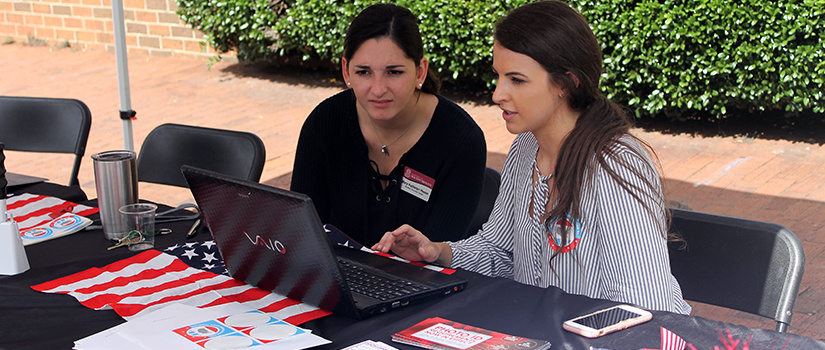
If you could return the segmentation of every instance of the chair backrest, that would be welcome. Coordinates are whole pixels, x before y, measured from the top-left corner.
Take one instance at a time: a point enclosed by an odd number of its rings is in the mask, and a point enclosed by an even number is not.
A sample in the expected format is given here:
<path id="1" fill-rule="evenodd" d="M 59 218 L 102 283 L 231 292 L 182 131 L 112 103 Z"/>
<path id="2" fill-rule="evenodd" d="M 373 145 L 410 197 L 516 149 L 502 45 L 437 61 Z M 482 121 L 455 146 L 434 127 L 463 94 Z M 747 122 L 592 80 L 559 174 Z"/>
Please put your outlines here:
<path id="1" fill-rule="evenodd" d="M 260 180 L 265 160 L 265 149 L 262 140 L 253 133 L 175 124 L 163 124 L 151 131 L 142 144 L 137 162 L 138 181 L 155 183 L 183 187 L 188 187 L 180 169 L 184 164 L 213 171 L 237 178 L 256 182 Z"/>
<path id="2" fill-rule="evenodd" d="M 495 169 L 487 167 L 485 172 L 481 196 L 477 208 L 467 232 L 467 237 L 477 233 L 481 227 L 488 219 L 492 211 L 499 189 L 501 178 L 500 173 Z"/>
<path id="3" fill-rule="evenodd" d="M 669 242 L 669 250 L 672 273 L 679 282 L 685 299 L 742 311 L 774 319 L 777 323 L 777 331 L 784 332 L 790 324 L 796 297 L 804 270 L 805 258 L 802 246 L 798 238 L 786 228 L 776 224 L 677 209 L 672 209 L 673 214 L 671 231 L 680 234 L 685 242 Z"/>
<path id="4" fill-rule="evenodd" d="M 91 124 L 91 113 L 88 107 L 82 102 L 76 99 L 0 96 L 0 142 L 4 142 L 6 150 L 17 151 L 55 153 L 76 154 L 69 180 L 69 186 L 79 186 L 78 174 L 82 158 L 84 156 Z"/>

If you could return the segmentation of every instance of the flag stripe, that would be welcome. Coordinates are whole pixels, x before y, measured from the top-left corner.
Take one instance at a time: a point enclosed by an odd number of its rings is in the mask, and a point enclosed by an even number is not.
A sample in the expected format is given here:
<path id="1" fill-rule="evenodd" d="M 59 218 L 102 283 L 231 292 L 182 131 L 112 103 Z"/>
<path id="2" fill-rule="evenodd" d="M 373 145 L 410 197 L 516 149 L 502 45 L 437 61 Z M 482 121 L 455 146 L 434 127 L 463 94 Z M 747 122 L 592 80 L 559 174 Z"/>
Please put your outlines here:
<path id="1" fill-rule="evenodd" d="M 24 206 L 47 198 L 47 196 L 39 195 L 31 195 L 23 194 L 21 195 L 12 197 L 7 200 L 7 209 L 11 210 L 20 208 Z"/>
<path id="2" fill-rule="evenodd" d="M 94 214 L 99 213 L 99 209 L 97 208 L 88 207 L 90 208 L 86 209 L 80 208 L 80 210 L 74 214 L 76 214 L 81 216 L 85 216 L 87 217 Z"/>
<path id="3" fill-rule="evenodd" d="M 378 251 L 374 251 L 370 249 L 366 248 L 362 248 L 362 251 L 370 252 L 371 253 L 398 261 L 407 263 L 418 266 L 423 267 L 427 269 L 446 274 L 451 275 L 457 271 L 454 269 L 448 268 L 417 262 L 413 262 L 391 254 L 385 253 Z"/>
<path id="4" fill-rule="evenodd" d="M 116 287 L 108 290 L 100 289 L 88 294 L 75 292 L 68 293 L 78 299 L 84 305 L 90 308 L 97 309 L 103 309 L 112 304 L 128 304 L 135 300 L 155 300 L 163 298 L 164 295 L 175 295 L 181 291 L 191 290 L 191 282 L 179 283 L 177 281 L 159 284 L 154 280 L 138 280 L 121 287 Z M 205 272 L 200 276 L 205 276 L 212 277 L 211 273 Z"/>
<path id="5" fill-rule="evenodd" d="M 661 339 L 661 350 L 682 350 L 687 346 L 687 342 L 677 335 L 664 327 L 660 327 Z"/>
<path id="6" fill-rule="evenodd" d="M 295 300 L 286 298 L 278 302 L 274 303 L 267 307 L 261 308 L 262 311 L 267 312 L 274 312 L 280 310 L 284 308 L 289 307 L 300 304 L 300 303 Z"/>
<path id="7" fill-rule="evenodd" d="M 315 309 L 315 310 L 302 313 L 292 316 L 284 318 L 283 320 L 288 323 L 296 325 L 300 324 L 329 315 L 331 312 L 319 309 Z"/>
<path id="8" fill-rule="evenodd" d="M 33 210 L 21 216 L 16 217 L 16 220 L 23 222 L 30 219 L 41 218 L 46 217 L 44 218 L 52 219 L 64 213 L 72 212 L 72 210 L 74 207 L 71 203 L 67 202 L 61 203 L 55 203 L 54 205 Z"/>
<path id="9" fill-rule="evenodd" d="M 176 301 L 179 303 L 196 307 L 202 307 L 207 304 L 211 303 L 216 300 L 220 300 L 224 302 L 217 303 L 214 305 L 222 305 L 227 303 L 223 297 L 219 294 L 214 292 L 209 292 L 202 294 L 192 296 L 184 300 Z M 132 314 L 132 317 L 123 317 L 128 320 L 143 315 L 164 307 L 167 304 L 157 304 L 146 307 L 145 305 L 137 304 L 125 304 L 121 306 L 125 313 Z"/>
<path id="10" fill-rule="evenodd" d="M 205 288 L 192 289 L 186 288 L 190 290 L 184 293 L 169 295 L 160 299 L 155 296 L 150 294 L 143 298 L 139 298 L 132 297 L 122 299 L 123 305 L 130 305 L 129 312 L 126 310 L 116 310 L 122 317 L 127 318 L 133 316 L 144 308 L 157 305 L 171 304 L 171 303 L 187 301 L 187 299 L 205 294 L 213 291 L 213 285 Z M 235 282 L 229 281 L 225 281 L 215 286 L 219 287 L 225 284 L 232 284 Z M 203 305 L 194 305 L 199 307 Z"/>
<path id="11" fill-rule="evenodd" d="M 102 290 L 108 290 L 119 287 L 124 287 L 133 281 L 132 277 L 144 280 L 153 280 L 162 277 L 165 273 L 177 271 L 174 268 L 182 268 L 178 271 L 189 268 L 188 266 L 174 266 L 170 265 L 168 271 L 154 269 L 143 271 L 138 274 L 133 276 L 114 279 L 108 282 L 101 283 L 97 285 L 78 289 L 73 292 L 83 294 L 90 294 Z M 182 280 L 180 283 L 184 283 Z"/>
<path id="12" fill-rule="evenodd" d="M 313 312 L 317 311 L 321 312 L 325 312 L 328 314 L 332 314 L 327 311 L 320 310 L 316 307 L 301 303 L 297 303 L 297 304 L 285 307 L 277 311 L 269 312 L 269 314 L 276 318 L 284 320 L 304 314 L 308 312 Z"/>
<path id="13" fill-rule="evenodd" d="M 334 226 L 329 224 L 324 225 L 324 229 L 327 234 L 328 238 L 333 244 L 354 249 L 357 249 L 366 252 L 393 259 L 402 262 L 408 263 L 434 271 L 450 275 L 454 274 L 456 270 L 418 262 L 412 262 L 394 255 L 373 250 L 366 247 L 354 240 Z"/>
<path id="14" fill-rule="evenodd" d="M 174 256 L 155 250 L 148 250 L 100 268 L 93 268 L 37 285 L 31 287 L 40 292 L 70 294 L 85 306 L 94 309 L 112 309 L 127 320 L 163 307 L 172 303 L 181 303 L 198 307 L 206 307 L 236 302 L 267 313 L 282 320 L 301 323 L 331 314 L 331 313 L 286 297 L 263 290 L 226 276 L 192 267 Z"/>
<path id="15" fill-rule="evenodd" d="M 74 282 L 77 280 L 81 280 L 91 278 L 98 275 L 104 271 L 97 268 L 90 268 L 90 269 L 82 271 L 72 275 L 50 281 L 37 285 L 32 286 L 33 289 L 41 292 L 50 293 L 59 293 L 66 294 L 72 289 L 67 285 Z"/>
<path id="16" fill-rule="evenodd" d="M 153 264 L 160 267 L 164 266 L 162 259 L 168 258 L 167 266 L 175 257 L 164 255 L 155 250 L 148 250 L 126 259 L 107 265 L 106 269 L 94 268 L 48 282 L 43 283 L 32 287 L 36 290 L 49 293 L 60 293 L 67 294 L 68 292 L 97 285 L 108 282 L 115 278 L 117 273 L 133 265 L 141 267 L 148 263 L 153 259 L 157 258 Z M 129 277 L 126 272 L 119 274 L 125 277 Z"/>
<path id="17" fill-rule="evenodd" d="M 54 197 L 24 193 L 19 195 L 11 197 L 7 199 L 7 209 L 11 215 L 18 224 L 19 229 L 23 231 L 44 224 L 66 213 L 71 213 L 83 216 L 88 216 L 99 212 L 98 208 L 91 207 L 67 201 Z"/>

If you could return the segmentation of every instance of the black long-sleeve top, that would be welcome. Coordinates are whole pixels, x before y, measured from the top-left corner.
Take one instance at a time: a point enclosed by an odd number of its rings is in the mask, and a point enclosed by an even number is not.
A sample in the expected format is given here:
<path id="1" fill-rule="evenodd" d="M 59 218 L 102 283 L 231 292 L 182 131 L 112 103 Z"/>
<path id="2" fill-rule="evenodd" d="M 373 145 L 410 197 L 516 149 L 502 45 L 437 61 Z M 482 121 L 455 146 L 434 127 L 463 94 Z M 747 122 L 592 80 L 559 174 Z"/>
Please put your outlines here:
<path id="1" fill-rule="evenodd" d="M 434 241 L 457 240 L 466 237 L 468 228 L 479 201 L 486 161 L 486 144 L 482 130 L 461 107 L 438 95 L 439 101 L 429 125 L 416 144 L 402 156 L 397 166 L 389 174 L 390 185 L 384 190 L 378 185 L 375 172 L 368 156 L 368 149 L 358 122 L 355 97 L 351 90 L 345 90 L 320 103 L 307 118 L 302 128 L 297 148 L 291 183 L 291 190 L 306 194 L 311 198 L 323 223 L 331 224 L 367 247 L 377 243 L 385 232 L 393 230 L 406 223 L 418 229 Z M 407 167 L 433 179 L 434 183 L 427 202 L 401 189 Z"/>

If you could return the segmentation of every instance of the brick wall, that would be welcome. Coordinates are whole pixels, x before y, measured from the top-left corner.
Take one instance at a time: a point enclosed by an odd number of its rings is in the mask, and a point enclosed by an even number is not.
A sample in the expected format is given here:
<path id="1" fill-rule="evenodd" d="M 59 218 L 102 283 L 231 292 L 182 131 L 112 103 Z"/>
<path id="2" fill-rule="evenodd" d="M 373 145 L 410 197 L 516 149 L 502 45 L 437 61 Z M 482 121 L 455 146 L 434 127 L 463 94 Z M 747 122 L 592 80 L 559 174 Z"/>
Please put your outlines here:
<path id="1" fill-rule="evenodd" d="M 11 39 L 17 42 L 22 42 L 87 49 L 102 49 L 113 52 L 115 45 L 114 39 L 111 0 L 24 0 L 20 1 L 0 0 L 0 41 Z M 143 53 L 162 56 L 180 55 L 199 56 L 212 56 L 216 53 L 209 47 L 203 50 L 200 43 L 203 39 L 203 34 L 182 22 L 176 13 L 177 5 L 174 0 L 123 0 L 124 20 L 128 53 Z"/>

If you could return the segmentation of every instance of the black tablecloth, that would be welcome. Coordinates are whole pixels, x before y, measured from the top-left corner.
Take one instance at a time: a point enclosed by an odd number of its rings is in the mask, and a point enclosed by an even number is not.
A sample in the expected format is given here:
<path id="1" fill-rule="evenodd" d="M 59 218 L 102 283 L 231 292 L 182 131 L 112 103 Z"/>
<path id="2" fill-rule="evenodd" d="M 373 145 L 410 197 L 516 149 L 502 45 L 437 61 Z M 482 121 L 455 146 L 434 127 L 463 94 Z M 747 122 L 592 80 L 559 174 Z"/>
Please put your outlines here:
<path id="1" fill-rule="evenodd" d="M 551 341 L 554 349 L 588 349 L 592 347 L 614 349 L 660 348 L 660 327 L 665 327 L 700 349 L 711 349 L 722 344 L 719 339 L 720 331 L 730 330 L 733 337 L 744 340 L 751 339 L 751 349 L 825 349 L 822 343 L 800 336 L 738 326 L 705 319 L 656 311 L 652 321 L 598 339 L 587 339 L 565 331 L 560 327 L 564 320 L 616 304 L 608 301 L 567 294 L 556 288 L 539 288 L 520 284 L 508 279 L 491 278 L 460 270 L 456 274 L 469 280 L 468 288 L 464 291 L 435 301 L 396 310 L 362 321 L 336 315 L 329 316 L 301 325 L 334 342 L 321 349 L 339 349 L 367 339 L 379 340 L 401 349 L 417 349 L 390 341 L 391 335 L 430 317 L 439 317 L 500 332 Z M 91 230 L 25 247 L 32 269 L 16 276 L 0 277 L 0 348 L 17 349 L 70 349 L 74 341 L 124 322 L 117 314 L 110 310 L 96 311 L 84 307 L 70 295 L 37 293 L 30 286 L 95 267 L 100 267 L 136 254 L 124 248 L 105 250 L 111 245 L 100 230 Z M 160 224 L 173 230 L 172 234 L 157 237 L 155 245 L 159 250 L 185 241 L 184 235 L 191 226 L 192 220 Z M 193 239 L 197 241 L 209 239 L 208 234 L 203 232 Z"/>
<path id="2" fill-rule="evenodd" d="M 28 184 L 8 187 L 6 192 L 10 195 L 26 193 L 51 196 L 61 198 L 70 202 L 79 203 L 88 199 L 86 193 L 78 186 L 65 186 L 48 182 L 37 182 L 39 183 Z"/>
<path id="3" fill-rule="evenodd" d="M 668 329 L 699 349 L 712 349 L 716 346 L 724 348 L 719 336 L 730 331 L 731 336 L 742 341 L 750 340 L 750 349 L 825 349 L 825 344 L 802 336 L 729 324 L 702 318 L 657 311 L 653 311 L 653 319 L 649 322 L 595 339 L 588 339 L 563 330 L 561 325 L 564 320 L 611 306 L 617 303 L 568 294 L 556 288 L 540 288 L 521 284 L 502 278 L 471 278 L 471 284 L 466 290 L 420 309 L 398 311 L 354 324 L 336 324 L 334 316 L 310 322 L 309 326 L 335 342 L 321 349 L 339 349 L 368 339 L 381 341 L 403 350 L 419 348 L 391 342 L 391 335 L 430 317 L 438 317 L 499 332 L 526 337 L 547 340 L 553 344 L 552 349 L 661 349 L 661 327 Z"/>
<path id="4" fill-rule="evenodd" d="M 67 236 L 31 245 L 25 247 L 30 266 L 30 270 L 14 276 L 0 276 L 0 349 L 71 349 L 74 341 L 124 322 L 122 318 L 111 310 L 96 311 L 83 306 L 73 297 L 63 294 L 48 294 L 35 291 L 29 287 L 94 267 L 101 267 L 137 254 L 124 247 L 111 250 L 107 250 L 112 244 L 99 229 L 81 231 Z M 156 237 L 155 247 L 161 249 L 185 241 L 185 235 L 193 223 L 193 219 L 167 223 L 157 224 L 158 228 L 171 228 L 173 233 Z M 201 232 L 194 240 L 208 239 L 208 234 Z M 96 206 L 96 201 L 86 201 L 81 204 Z M 159 204 L 159 211 L 172 208 Z M 91 215 L 90 219 L 99 220 L 98 215 Z"/>

